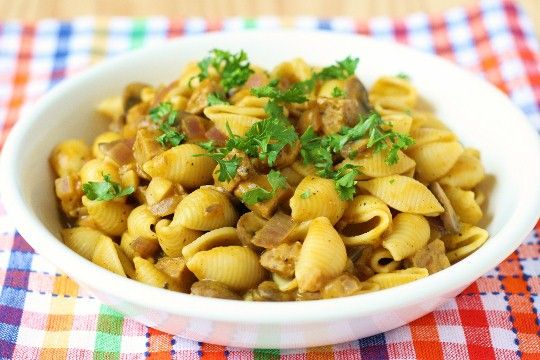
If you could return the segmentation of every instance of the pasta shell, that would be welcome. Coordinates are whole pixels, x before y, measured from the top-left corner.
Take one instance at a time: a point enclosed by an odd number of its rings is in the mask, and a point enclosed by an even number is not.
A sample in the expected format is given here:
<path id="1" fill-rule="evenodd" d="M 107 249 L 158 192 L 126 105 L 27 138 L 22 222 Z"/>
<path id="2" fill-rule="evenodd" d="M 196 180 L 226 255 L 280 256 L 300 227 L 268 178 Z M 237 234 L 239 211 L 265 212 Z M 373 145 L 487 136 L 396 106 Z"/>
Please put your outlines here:
<path id="1" fill-rule="evenodd" d="M 475 157 L 472 153 L 470 149 L 466 149 L 463 154 L 459 157 L 454 165 L 439 181 L 440 184 L 458 187 L 465 189 L 471 189 L 479 184 L 483 180 L 485 173 L 484 169 L 478 157 Z"/>
<path id="2" fill-rule="evenodd" d="M 376 80 L 369 93 L 370 102 L 376 102 L 382 98 L 389 98 L 398 100 L 408 106 L 408 108 L 414 108 L 416 105 L 418 96 L 416 90 L 408 80 L 401 79 L 397 77 L 383 76 Z"/>
<path id="3" fill-rule="evenodd" d="M 296 278 L 291 279 L 285 278 L 275 273 L 272 273 L 272 279 L 276 284 L 279 290 L 283 292 L 286 292 L 294 290 L 298 288 L 298 283 Z"/>
<path id="4" fill-rule="evenodd" d="M 468 191 L 460 189 L 456 187 L 448 186 L 443 186 L 443 190 L 450 201 L 456 213 L 461 221 L 468 224 L 475 225 L 481 220 L 483 213 L 480 207 L 475 199 L 475 195 L 473 191 Z"/>
<path id="5" fill-rule="evenodd" d="M 376 274 L 366 281 L 377 284 L 381 289 L 385 289 L 393 287 L 414 281 L 428 276 L 429 274 L 427 269 L 414 267 L 402 270 L 396 270 L 392 272 L 388 273 L 384 273 Z"/>
<path id="6" fill-rule="evenodd" d="M 130 234 L 126 230 L 121 236 L 120 246 L 127 257 L 132 260 L 135 256 L 140 256 L 134 249 L 131 245 L 135 238 Z"/>
<path id="7" fill-rule="evenodd" d="M 408 151 L 416 149 L 422 146 L 430 143 L 443 142 L 453 142 L 458 140 L 455 134 L 450 131 L 445 129 L 423 128 L 419 128 L 411 131 L 411 135 L 415 141 L 412 145 L 408 147 Z"/>
<path id="8" fill-rule="evenodd" d="M 73 228 L 62 229 L 61 232 L 62 238 L 66 246 L 67 246 L 78 254 L 91 261 L 95 248 L 99 240 L 103 234 L 99 231 L 90 227 L 75 227 Z"/>
<path id="9" fill-rule="evenodd" d="M 430 236 L 430 227 L 428 222 L 423 216 L 419 215 L 405 213 L 401 213 L 396 215 L 393 221 L 393 228 L 391 233 L 383 239 L 383 247 L 387 249 L 391 254 L 394 260 L 399 261 L 414 254 L 417 251 L 423 248 L 428 243 Z"/>
<path id="10" fill-rule="evenodd" d="M 376 273 L 387 273 L 396 270 L 400 265 L 400 261 L 395 261 L 389 251 L 383 248 L 379 248 L 374 250 L 370 259 L 370 266 L 372 270 Z"/>
<path id="11" fill-rule="evenodd" d="M 284 78 L 289 79 L 292 83 L 306 80 L 312 77 L 313 71 L 311 67 L 301 58 L 296 58 L 290 61 L 283 62 L 276 66 L 272 71 L 273 78 Z"/>
<path id="12" fill-rule="evenodd" d="M 403 134 L 409 134 L 412 126 L 413 120 L 411 116 L 402 112 L 395 113 L 384 115 L 382 115 L 382 119 L 385 123 L 391 126 L 384 125 L 385 130 L 391 130 Z"/>
<path id="13" fill-rule="evenodd" d="M 235 209 L 226 195 L 210 187 L 204 187 L 196 190 L 185 197 L 178 206 L 175 212 L 172 225 L 180 224 L 190 229 L 197 230 L 207 231 L 223 227 L 235 225 L 238 219 L 238 215 Z"/>
<path id="14" fill-rule="evenodd" d="M 329 219 L 331 224 L 335 224 L 340 219 L 344 212 L 346 207 L 346 202 L 340 199 L 339 195 L 336 191 L 334 181 L 313 176 L 308 176 L 298 185 L 291 200 L 290 198 L 291 215 L 294 221 L 300 222 L 323 216 Z M 308 196 L 303 195 L 308 193 Z"/>
<path id="15" fill-rule="evenodd" d="M 362 174 L 358 178 L 367 178 L 380 177 L 398 174 L 402 174 L 414 168 L 415 166 L 415 161 L 410 158 L 398 149 L 398 163 L 389 166 L 386 162 L 388 151 L 373 152 L 370 156 L 353 159 L 346 159 L 339 165 L 352 164 L 361 167 Z"/>
<path id="16" fill-rule="evenodd" d="M 110 175 L 112 181 L 115 182 L 120 183 L 121 181 L 119 174 L 117 165 L 116 165 L 111 162 L 106 160 L 96 159 L 92 159 L 84 164 L 81 169 L 80 172 L 81 183 L 94 182 L 102 182 L 104 179 L 104 175 Z"/>
<path id="17" fill-rule="evenodd" d="M 489 236 L 488 232 L 481 228 L 463 223 L 460 234 L 449 235 L 443 236 L 442 239 L 445 244 L 446 249 L 449 250 L 446 254 L 451 264 L 455 263 L 470 255 L 485 243 Z"/>
<path id="18" fill-rule="evenodd" d="M 340 231 L 343 242 L 348 246 L 352 246 L 364 244 L 379 244 L 379 239 L 383 232 L 390 228 L 392 223 L 392 215 L 387 205 L 376 197 L 369 195 L 358 195 L 350 203 L 341 220 L 338 224 L 341 229 Z"/>
<path id="19" fill-rule="evenodd" d="M 156 266 L 151 262 L 147 260 L 140 257 L 135 257 L 133 260 L 135 267 L 135 279 L 140 282 L 144 283 L 151 286 L 177 291 L 179 291 L 178 287 L 172 279 L 162 272 L 156 268 Z"/>
<path id="20" fill-rule="evenodd" d="M 116 201 L 94 201 L 90 200 L 84 195 L 82 199 L 83 204 L 87 209 L 89 215 L 97 227 L 106 234 L 112 236 L 120 236 L 127 228 L 127 219 L 132 209 L 129 205 Z"/>
<path id="21" fill-rule="evenodd" d="M 243 245 L 239 239 L 236 229 L 233 227 L 224 227 L 222 228 L 216 229 L 202 235 L 186 246 L 182 250 L 182 254 L 184 258 L 188 259 L 195 255 L 197 252 L 208 250 L 215 247 L 221 246 L 238 245 Z"/>
<path id="22" fill-rule="evenodd" d="M 204 113 L 214 124 L 214 126 L 224 134 L 228 134 L 227 125 L 233 134 L 242 136 L 257 122 L 268 117 L 263 107 L 247 107 L 232 105 L 215 105 L 204 108 Z"/>
<path id="23" fill-rule="evenodd" d="M 151 213 L 148 209 L 146 205 L 140 205 L 134 209 L 129 215 L 127 220 L 127 224 L 128 232 L 134 237 L 141 237 L 152 240 L 157 240 L 156 234 L 153 230 L 159 218 Z"/>
<path id="24" fill-rule="evenodd" d="M 341 90 L 341 91 L 345 91 L 345 81 L 343 80 L 331 79 L 333 80 L 328 80 L 323 82 L 319 89 L 317 96 L 320 97 L 334 98 L 333 93 L 335 88 L 337 88 Z"/>
<path id="25" fill-rule="evenodd" d="M 163 219 L 158 222 L 155 228 L 160 247 L 167 256 L 172 257 L 177 257 L 181 256 L 183 247 L 186 245 L 191 243 L 203 234 L 203 232 L 189 229 L 179 224 L 175 225 L 170 225 L 171 220 Z"/>
<path id="26" fill-rule="evenodd" d="M 413 158 L 416 163 L 416 173 L 419 180 L 426 183 L 433 181 L 448 173 L 455 164 L 463 151 L 463 147 L 458 142 L 454 141 L 455 142 L 438 142 L 426 144 L 406 152 Z"/>
<path id="27" fill-rule="evenodd" d="M 92 262 L 104 268 L 121 276 L 126 276 L 122 263 L 119 257 L 118 249 L 112 239 L 106 236 L 102 235 L 97 243 L 94 253 L 92 257 Z"/>
<path id="28" fill-rule="evenodd" d="M 174 183 L 178 183 L 187 188 L 193 189 L 206 184 L 211 184 L 213 181 L 212 173 L 216 165 L 215 161 L 206 156 L 193 156 L 200 154 L 205 154 L 208 152 L 196 144 L 183 144 L 172 148 L 160 154 L 143 164 L 143 170 L 152 177 L 162 177 L 171 181 Z"/>
<path id="29" fill-rule="evenodd" d="M 444 211 L 443 208 L 432 193 L 422 184 L 416 180 L 409 177 L 398 175 L 392 175 L 392 176 L 377 178 L 366 181 L 362 181 L 358 182 L 358 186 L 380 199 L 389 206 L 399 211 L 416 214 L 421 214 L 427 216 L 436 216 Z"/>
<path id="30" fill-rule="evenodd" d="M 220 282 L 233 290 L 240 291 L 246 290 L 255 286 L 261 282 L 267 274 L 259 263 L 259 258 L 251 249 L 239 246 L 227 246 L 225 247 L 216 247 L 210 250 L 198 252 L 187 261 L 187 265 L 190 271 L 192 271 L 199 280 L 212 280 Z"/>
<path id="31" fill-rule="evenodd" d="M 59 177 L 67 176 L 78 172 L 83 167 L 84 163 L 90 159 L 90 149 L 82 140 L 76 139 L 70 139 L 62 142 L 55 147 L 50 158 L 50 162 L 54 170 Z"/>
<path id="32" fill-rule="evenodd" d="M 319 217 L 311 221 L 307 235 L 302 246 L 298 260 L 295 269 L 295 274 L 300 292 L 312 292 L 320 290 L 328 281 L 341 274 L 345 268 L 347 260 L 347 256 L 345 246 L 339 235 L 327 218 L 323 217 Z"/>

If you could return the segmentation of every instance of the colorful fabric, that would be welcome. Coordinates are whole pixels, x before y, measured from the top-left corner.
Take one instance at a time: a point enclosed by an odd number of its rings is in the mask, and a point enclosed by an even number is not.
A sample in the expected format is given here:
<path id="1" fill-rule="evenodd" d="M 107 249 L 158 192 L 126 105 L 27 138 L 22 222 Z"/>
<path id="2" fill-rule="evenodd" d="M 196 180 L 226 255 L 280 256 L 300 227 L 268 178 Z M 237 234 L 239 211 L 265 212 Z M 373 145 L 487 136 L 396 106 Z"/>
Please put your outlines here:
<path id="1" fill-rule="evenodd" d="M 0 201 L 0 359 L 167 359 L 323 359 L 327 358 L 348 359 L 540 359 L 539 291 L 540 287 L 540 222 L 520 247 L 501 264 L 470 286 L 460 295 L 426 316 L 398 329 L 349 343 L 310 349 L 284 350 L 237 349 L 195 342 L 163 333 L 126 318 L 98 301 L 37 254 L 14 229 Z M 540 51 L 531 24 L 521 9 L 512 2 L 503 0 L 485 0 L 475 7 L 453 9 L 439 16 L 417 14 L 398 19 L 380 17 L 363 23 L 348 18 L 320 19 L 307 17 L 288 19 L 265 17 L 252 19 L 236 18 L 214 21 L 197 18 L 177 18 L 151 17 L 142 19 L 120 18 L 80 18 L 70 21 L 45 20 L 34 23 L 0 22 L 0 147 L 16 120 L 45 92 L 63 79 L 81 71 L 104 58 L 168 38 L 215 30 L 288 27 L 369 34 L 375 38 L 403 42 L 424 51 L 438 54 L 486 78 L 507 93 L 540 130 Z"/>

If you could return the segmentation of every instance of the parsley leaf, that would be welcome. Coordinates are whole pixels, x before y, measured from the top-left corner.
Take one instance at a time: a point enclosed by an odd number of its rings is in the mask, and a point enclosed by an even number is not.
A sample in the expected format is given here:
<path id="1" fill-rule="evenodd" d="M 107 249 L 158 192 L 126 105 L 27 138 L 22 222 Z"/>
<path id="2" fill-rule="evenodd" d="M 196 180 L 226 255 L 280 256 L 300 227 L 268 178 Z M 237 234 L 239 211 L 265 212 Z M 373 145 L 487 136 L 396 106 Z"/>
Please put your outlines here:
<path id="1" fill-rule="evenodd" d="M 354 74 L 357 66 L 359 62 L 359 58 L 352 58 L 349 56 L 343 60 L 337 61 L 335 65 L 332 65 L 324 68 L 319 72 L 315 74 L 315 78 L 322 80 L 341 79 L 345 79 Z"/>
<path id="2" fill-rule="evenodd" d="M 163 102 L 149 111 L 149 115 L 152 121 L 159 126 L 159 129 L 164 133 L 161 135 L 156 137 L 156 141 L 164 147 L 172 147 L 180 145 L 184 141 L 186 137 L 183 133 L 179 132 L 173 127 L 177 125 L 177 120 L 178 112 L 174 110 L 171 102 Z"/>
<path id="3" fill-rule="evenodd" d="M 308 189 L 304 191 L 300 196 L 302 199 L 306 199 L 310 197 L 312 194 L 310 189 Z"/>
<path id="4" fill-rule="evenodd" d="M 216 172 L 218 172 L 218 180 L 222 182 L 229 182 L 236 176 L 238 168 L 242 160 L 242 158 L 236 155 L 237 154 L 227 159 L 227 152 L 228 152 L 226 148 L 218 148 L 215 153 L 194 154 L 193 157 L 203 156 L 207 156 L 211 158 L 216 161 L 219 166 Z M 205 143 L 199 143 L 200 146 Z"/>
<path id="5" fill-rule="evenodd" d="M 210 93 L 207 98 L 207 101 L 209 106 L 220 105 L 229 105 L 229 103 L 227 101 L 221 94 L 217 93 Z"/>
<path id="6" fill-rule="evenodd" d="M 336 87 L 333 88 L 332 93 L 331 92 L 332 97 L 337 98 L 344 97 L 346 94 L 346 92 L 342 89 L 341 88 L 336 86 Z"/>
<path id="7" fill-rule="evenodd" d="M 90 181 L 82 185 L 82 189 L 85 194 L 89 200 L 105 201 L 109 201 L 121 197 L 126 196 L 134 192 L 134 188 L 132 186 L 122 189 L 120 184 L 112 181 L 110 174 L 102 174 L 104 181 L 102 182 L 96 182 Z"/>
<path id="8" fill-rule="evenodd" d="M 403 72 L 400 72 L 395 76 L 401 79 L 409 81 L 410 80 L 410 76 L 407 74 Z"/>
<path id="9" fill-rule="evenodd" d="M 270 191 L 258 186 L 246 192 L 242 196 L 242 200 L 247 206 L 253 205 L 259 202 L 267 201 L 273 197 L 279 189 L 286 187 L 287 183 L 285 178 L 280 172 L 275 170 L 271 170 L 267 176 L 268 182 L 270 183 L 272 190 Z"/>
<path id="10" fill-rule="evenodd" d="M 351 200 L 354 196 L 356 192 L 356 178 L 360 173 L 359 167 L 352 164 L 346 164 L 332 174 L 332 178 L 334 179 L 335 183 L 336 190 L 342 200 Z"/>
<path id="11" fill-rule="evenodd" d="M 279 89 L 278 86 L 279 80 L 276 79 L 271 81 L 266 85 L 260 87 L 256 87 L 251 89 L 251 94 L 258 97 L 268 97 L 276 102 L 298 103 L 302 103 L 308 100 L 306 96 L 305 97 L 306 90 L 303 82 L 295 83 L 288 89 L 284 91 Z"/>
<path id="12" fill-rule="evenodd" d="M 210 141 L 202 142 L 198 143 L 199 146 L 206 150 L 210 152 L 213 152 L 215 149 L 215 145 L 213 140 L 208 140 Z"/>
<path id="13" fill-rule="evenodd" d="M 197 76 L 200 81 L 201 81 L 209 77 L 209 68 L 214 68 L 220 76 L 220 84 L 224 89 L 225 93 L 234 88 L 242 86 L 253 72 L 250 68 L 250 64 L 246 53 L 242 50 L 237 53 L 232 53 L 226 50 L 214 49 L 210 51 L 210 55 L 202 60 L 197 64 L 201 72 Z"/>

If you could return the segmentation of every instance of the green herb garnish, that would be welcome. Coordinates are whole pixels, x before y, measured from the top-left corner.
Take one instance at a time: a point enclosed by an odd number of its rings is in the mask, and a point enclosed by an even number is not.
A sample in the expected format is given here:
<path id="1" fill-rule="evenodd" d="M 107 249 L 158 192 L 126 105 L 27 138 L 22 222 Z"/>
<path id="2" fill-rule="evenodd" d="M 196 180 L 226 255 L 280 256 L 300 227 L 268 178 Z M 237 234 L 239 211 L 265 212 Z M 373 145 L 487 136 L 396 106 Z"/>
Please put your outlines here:
<path id="1" fill-rule="evenodd" d="M 305 190 L 300 196 L 302 199 L 306 199 L 310 197 L 312 194 L 311 190 L 309 189 Z"/>
<path id="2" fill-rule="evenodd" d="M 149 111 L 149 115 L 152 121 L 159 126 L 159 129 L 164 133 L 161 135 L 156 137 L 156 141 L 164 147 L 172 147 L 180 145 L 185 139 L 185 135 L 173 127 L 177 125 L 177 120 L 178 112 L 174 110 L 170 102 L 163 102 Z"/>
<path id="3" fill-rule="evenodd" d="M 253 205 L 259 202 L 267 201 L 268 200 L 275 196 L 276 192 L 280 189 L 286 187 L 287 183 L 285 178 L 280 172 L 275 170 L 271 170 L 267 176 L 268 182 L 270 183 L 272 190 L 270 191 L 258 186 L 244 193 L 241 198 L 243 202 L 247 205 Z"/>
<path id="4" fill-rule="evenodd" d="M 342 61 L 337 61 L 335 65 L 332 65 L 324 68 L 319 72 L 315 74 L 315 77 L 320 80 L 345 79 L 353 75 L 359 62 L 359 58 L 352 58 L 349 56 Z"/>
<path id="5" fill-rule="evenodd" d="M 410 76 L 407 74 L 403 72 L 401 72 L 397 74 L 396 77 L 401 79 L 409 81 L 410 80 Z"/>
<path id="6" fill-rule="evenodd" d="M 225 98 L 221 94 L 217 93 L 210 93 L 207 98 L 207 101 L 209 106 L 220 105 L 229 105 L 229 104 Z"/>
<path id="7" fill-rule="evenodd" d="M 212 152 L 216 149 L 215 144 L 213 140 L 209 140 L 205 142 L 199 142 L 198 145 L 204 149 L 210 152 Z"/>
<path id="8" fill-rule="evenodd" d="M 337 191 L 339 195 L 342 200 L 351 200 L 354 196 L 356 192 L 356 178 L 360 173 L 360 169 L 358 166 L 351 164 L 346 164 L 337 170 L 338 171 L 333 172 L 332 177 L 335 182 L 335 186 Z"/>
<path id="9" fill-rule="evenodd" d="M 341 88 L 336 86 L 336 87 L 333 88 L 332 93 L 331 92 L 332 97 L 337 98 L 344 97 L 346 94 L 346 92 L 342 89 Z"/>
<path id="10" fill-rule="evenodd" d="M 225 50 L 213 49 L 208 57 L 205 58 L 197 64 L 201 72 L 196 77 L 201 81 L 209 77 L 209 68 L 214 68 L 220 76 L 220 83 L 226 93 L 227 91 L 242 86 L 253 72 L 250 68 L 250 64 L 246 53 L 242 50 L 236 54 Z"/>
<path id="11" fill-rule="evenodd" d="M 96 182 L 90 181 L 82 185 L 82 190 L 89 200 L 108 201 L 128 195 L 134 192 L 134 188 L 132 186 L 122 189 L 120 185 L 112 180 L 110 174 L 102 174 L 104 181 L 100 182 Z"/>

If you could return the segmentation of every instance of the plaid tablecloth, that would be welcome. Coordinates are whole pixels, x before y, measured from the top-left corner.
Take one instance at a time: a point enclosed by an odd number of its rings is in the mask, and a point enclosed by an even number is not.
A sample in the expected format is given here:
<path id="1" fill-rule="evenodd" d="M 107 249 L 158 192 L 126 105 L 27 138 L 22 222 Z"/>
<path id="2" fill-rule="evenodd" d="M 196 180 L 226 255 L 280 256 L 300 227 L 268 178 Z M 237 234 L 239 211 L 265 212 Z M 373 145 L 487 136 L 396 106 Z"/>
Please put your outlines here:
<path id="1" fill-rule="evenodd" d="M 237 349 L 195 342 L 166 334 L 133 321 L 99 302 L 37 254 L 14 229 L 0 201 L 0 359 L 141 359 L 145 358 L 160 359 L 321 359 L 326 358 L 349 359 L 540 359 L 539 291 L 540 253 L 540 222 L 509 258 L 469 287 L 459 296 L 428 315 L 398 329 L 349 343 L 310 349 L 280 350 Z M 45 20 L 34 23 L 0 22 L 0 146 L 21 113 L 26 110 L 45 92 L 64 78 L 81 71 L 97 61 L 160 40 L 214 30 L 276 28 L 289 27 L 368 34 L 379 39 L 397 40 L 427 52 L 437 53 L 484 77 L 506 92 L 540 130 L 540 51 L 530 22 L 520 8 L 510 1 L 486 0 L 471 8 L 456 8 L 438 16 L 414 15 L 398 19 L 379 17 L 363 23 L 349 18 L 322 19 L 307 17 L 286 19 L 270 17 L 211 20 L 199 18 L 80 18 L 70 21 Z"/>

